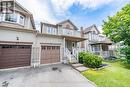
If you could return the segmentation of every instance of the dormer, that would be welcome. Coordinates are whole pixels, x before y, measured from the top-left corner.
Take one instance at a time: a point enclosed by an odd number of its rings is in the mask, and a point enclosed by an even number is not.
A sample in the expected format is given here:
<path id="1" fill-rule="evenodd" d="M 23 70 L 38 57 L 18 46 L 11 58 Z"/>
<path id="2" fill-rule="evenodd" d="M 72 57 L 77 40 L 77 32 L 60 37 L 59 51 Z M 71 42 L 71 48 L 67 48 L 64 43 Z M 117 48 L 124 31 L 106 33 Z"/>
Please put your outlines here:
<path id="1" fill-rule="evenodd" d="M 13 0 L 2 0 L 0 3 L 1 8 L 0 11 L 0 26 L 3 26 L 12 27 L 26 29 L 33 29 L 31 30 L 35 29 L 34 21 L 33 16 L 30 12 L 18 3 L 17 1 Z"/>

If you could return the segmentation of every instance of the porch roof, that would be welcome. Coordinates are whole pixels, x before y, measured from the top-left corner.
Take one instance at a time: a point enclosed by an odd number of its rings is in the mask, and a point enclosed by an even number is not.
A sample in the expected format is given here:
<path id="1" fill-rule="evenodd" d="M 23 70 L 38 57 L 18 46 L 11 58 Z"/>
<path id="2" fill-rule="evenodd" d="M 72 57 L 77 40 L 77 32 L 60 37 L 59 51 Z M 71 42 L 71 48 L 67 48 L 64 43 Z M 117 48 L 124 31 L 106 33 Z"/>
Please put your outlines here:
<path id="1" fill-rule="evenodd" d="M 67 40 L 79 42 L 86 40 L 87 40 L 87 38 L 81 37 L 69 36 L 65 36 L 63 35 L 61 36 Z"/>
<path id="2" fill-rule="evenodd" d="M 111 42 L 104 41 L 100 41 L 98 42 L 93 42 L 89 43 L 92 45 L 103 44 L 111 45 L 113 43 Z"/>

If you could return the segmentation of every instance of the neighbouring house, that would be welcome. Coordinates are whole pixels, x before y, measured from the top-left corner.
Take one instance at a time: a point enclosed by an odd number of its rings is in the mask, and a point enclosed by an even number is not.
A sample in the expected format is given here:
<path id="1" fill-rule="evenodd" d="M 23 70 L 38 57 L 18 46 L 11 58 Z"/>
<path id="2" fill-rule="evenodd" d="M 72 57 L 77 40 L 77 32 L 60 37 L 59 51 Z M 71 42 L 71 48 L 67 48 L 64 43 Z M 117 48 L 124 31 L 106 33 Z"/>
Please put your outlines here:
<path id="1" fill-rule="evenodd" d="M 114 46 L 112 41 L 105 36 L 106 35 L 101 34 L 99 30 L 97 29 L 96 25 L 93 25 L 89 27 L 84 29 L 83 31 L 84 35 L 84 37 L 85 37 L 88 39 L 83 42 L 85 43 L 81 43 L 85 45 L 81 46 L 81 47 L 85 48 L 85 51 L 88 51 L 93 53 L 104 57 L 105 58 L 107 58 L 111 56 L 114 56 L 114 50 L 113 46 Z"/>
<path id="2" fill-rule="evenodd" d="M 37 66 L 47 64 L 57 63 L 76 62 L 78 61 L 78 57 L 77 59 L 78 53 L 82 50 L 79 48 L 77 48 L 77 44 L 82 41 L 86 40 L 87 39 L 83 37 L 83 32 L 79 31 L 79 30 L 70 20 L 66 20 L 62 22 L 55 24 L 53 24 L 41 22 L 41 32 L 37 31 L 35 27 L 33 16 L 28 10 L 23 7 L 17 2 L 13 0 L 2 0 L 0 3 L 1 7 L 0 18 L 0 69 L 11 68 L 29 66 Z"/>

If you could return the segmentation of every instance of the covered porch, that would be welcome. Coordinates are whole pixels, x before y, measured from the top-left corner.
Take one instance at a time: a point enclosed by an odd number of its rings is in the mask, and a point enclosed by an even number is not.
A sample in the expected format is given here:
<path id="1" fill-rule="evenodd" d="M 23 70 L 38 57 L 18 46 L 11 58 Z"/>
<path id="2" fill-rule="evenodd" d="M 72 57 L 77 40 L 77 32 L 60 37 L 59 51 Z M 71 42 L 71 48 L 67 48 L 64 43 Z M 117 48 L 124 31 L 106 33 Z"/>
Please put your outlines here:
<path id="1" fill-rule="evenodd" d="M 78 37 L 74 37 L 70 36 L 72 37 L 68 36 L 63 36 L 64 40 L 64 57 L 66 57 L 67 58 L 69 62 L 71 62 L 75 61 L 76 62 L 77 61 L 78 63 L 78 53 L 82 51 L 83 50 L 77 47 L 77 43 L 81 42 L 85 40 L 86 40 L 86 38 Z"/>
<path id="2" fill-rule="evenodd" d="M 99 55 L 103 57 L 103 58 L 107 58 L 113 55 L 111 53 L 109 50 L 109 45 L 110 47 L 111 43 L 94 43 L 96 44 L 91 44 L 92 52 L 93 53 L 97 55 Z"/>

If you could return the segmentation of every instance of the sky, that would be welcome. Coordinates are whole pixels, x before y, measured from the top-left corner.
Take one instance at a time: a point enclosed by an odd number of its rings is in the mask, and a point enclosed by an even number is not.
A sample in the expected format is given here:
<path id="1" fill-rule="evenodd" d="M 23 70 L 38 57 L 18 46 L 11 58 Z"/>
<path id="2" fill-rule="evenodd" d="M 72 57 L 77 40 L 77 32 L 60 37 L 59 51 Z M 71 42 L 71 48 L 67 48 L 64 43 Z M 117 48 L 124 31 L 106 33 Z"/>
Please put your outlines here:
<path id="1" fill-rule="evenodd" d="M 39 25 L 41 21 L 46 22 L 53 24 L 55 24 L 59 22 L 63 21 L 67 19 L 70 19 L 79 29 L 81 26 L 85 28 L 90 26 L 94 24 L 97 26 L 100 31 L 101 31 L 102 27 L 101 27 L 103 24 L 103 20 L 107 20 L 108 15 L 109 16 L 112 16 L 116 14 L 122 7 L 129 3 L 130 3 L 130 0 L 17 0 L 17 2 L 18 2 L 27 9 L 33 14 L 37 29 L 39 30 Z"/>

